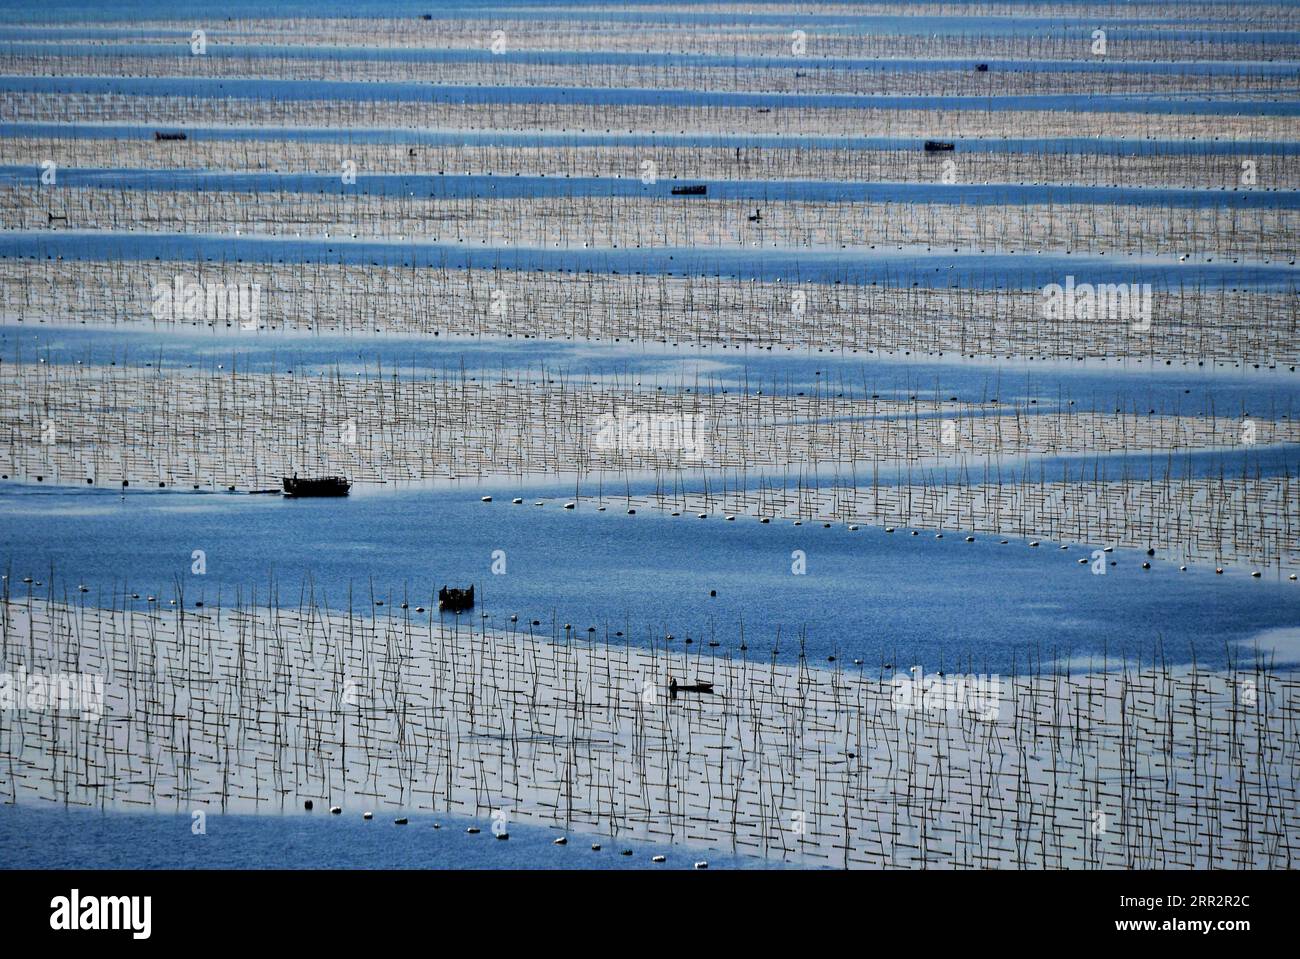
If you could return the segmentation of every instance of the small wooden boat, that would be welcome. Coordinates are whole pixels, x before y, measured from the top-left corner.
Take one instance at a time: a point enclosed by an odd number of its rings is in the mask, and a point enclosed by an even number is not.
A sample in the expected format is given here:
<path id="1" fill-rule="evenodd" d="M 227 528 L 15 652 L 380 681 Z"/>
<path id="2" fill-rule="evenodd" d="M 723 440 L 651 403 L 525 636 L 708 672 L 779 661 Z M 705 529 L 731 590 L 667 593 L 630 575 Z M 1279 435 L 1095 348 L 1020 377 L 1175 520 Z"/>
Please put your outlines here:
<path id="1" fill-rule="evenodd" d="M 697 682 L 691 685 L 679 684 L 675 678 L 670 677 L 669 688 L 670 699 L 675 700 L 679 694 L 692 693 L 696 693 L 706 695 L 711 695 L 714 691 L 714 684 L 711 682 Z"/>
<path id="2" fill-rule="evenodd" d="M 283 491 L 286 496 L 295 497 L 335 497 L 348 495 L 351 483 L 346 478 L 339 476 L 330 476 L 300 479 L 296 473 L 291 477 L 283 478 Z"/>
<path id="3" fill-rule="evenodd" d="M 924 150 L 927 152 L 948 152 L 955 150 L 955 144 L 951 142 L 928 140 L 924 144 Z"/>
<path id="4" fill-rule="evenodd" d="M 155 141 L 183 141 L 187 140 L 187 135 L 183 132 L 173 132 L 155 131 Z"/>
<path id="5" fill-rule="evenodd" d="M 671 188 L 672 195 L 687 196 L 700 196 L 707 195 L 707 185 L 703 184 L 693 184 L 695 185 L 675 186 Z"/>
<path id="6" fill-rule="evenodd" d="M 439 609 L 454 612 L 461 612 L 474 607 L 474 586 L 472 585 L 466 589 L 442 587 L 438 595 Z"/>

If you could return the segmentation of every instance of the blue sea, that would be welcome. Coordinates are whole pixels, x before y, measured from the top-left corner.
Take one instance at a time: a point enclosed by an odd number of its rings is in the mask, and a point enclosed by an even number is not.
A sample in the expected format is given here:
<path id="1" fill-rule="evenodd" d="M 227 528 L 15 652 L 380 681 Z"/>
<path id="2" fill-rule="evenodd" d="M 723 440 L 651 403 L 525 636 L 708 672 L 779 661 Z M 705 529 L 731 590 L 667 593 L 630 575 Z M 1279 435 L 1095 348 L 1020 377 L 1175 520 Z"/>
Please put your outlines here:
<path id="1" fill-rule="evenodd" d="M 360 809 L 349 809 L 336 816 L 321 808 L 311 813 L 240 815 L 206 813 L 201 834 L 191 813 L 119 812 L 0 804 L 0 869 L 252 869 L 273 866 L 285 869 L 559 869 L 563 870 L 692 869 L 702 860 L 712 869 L 780 868 L 783 861 L 717 850 L 572 833 L 540 826 L 506 825 L 508 840 L 497 840 L 491 820 L 427 813 L 407 813 L 408 826 L 394 825 L 398 813 L 376 811 L 373 821 L 365 821 Z M 569 838 L 565 846 L 553 844 L 560 835 Z M 481 829 L 477 835 L 465 831 L 472 825 Z M 665 857 L 663 864 L 651 862 L 658 854 Z"/>
<path id="2" fill-rule="evenodd" d="M 644 511 L 629 517 L 608 488 L 606 513 L 585 499 L 575 511 L 531 505 L 537 495 L 571 496 L 573 487 L 505 485 L 447 489 L 357 490 L 342 500 L 288 500 L 277 496 L 148 492 L 0 485 L 0 562 L 16 595 L 48 595 L 48 586 L 22 585 L 23 576 L 47 584 L 53 569 L 56 598 L 109 605 L 125 591 L 172 597 L 179 582 L 186 604 L 232 605 L 236 595 L 293 606 L 309 594 L 333 607 L 369 611 L 373 599 L 429 606 L 440 585 L 475 583 L 490 627 L 538 620 L 537 637 L 563 636 L 562 623 L 644 645 L 666 633 L 715 655 L 741 656 L 742 636 L 751 658 L 796 662 L 803 635 L 810 659 L 921 664 L 930 670 L 970 663 L 981 671 L 1009 674 L 1043 661 L 1132 660 L 1223 665 L 1228 657 L 1253 659 L 1256 636 L 1300 625 L 1300 587 L 1276 576 L 1254 581 L 1242 570 L 1216 576 L 1211 564 L 1194 565 L 1185 572 L 1163 561 L 1144 571 L 1139 550 L 1116 550 L 1104 577 L 1077 562 L 1103 543 L 1032 549 L 1021 539 L 981 535 L 971 544 L 953 530 L 945 537 L 833 525 L 709 520 Z M 192 552 L 202 549 L 207 573 L 191 574 Z M 796 549 L 806 554 L 806 575 L 791 572 Z M 490 571 L 497 550 L 505 551 L 505 574 Z M 486 489 L 497 495 L 491 504 L 479 502 Z"/>

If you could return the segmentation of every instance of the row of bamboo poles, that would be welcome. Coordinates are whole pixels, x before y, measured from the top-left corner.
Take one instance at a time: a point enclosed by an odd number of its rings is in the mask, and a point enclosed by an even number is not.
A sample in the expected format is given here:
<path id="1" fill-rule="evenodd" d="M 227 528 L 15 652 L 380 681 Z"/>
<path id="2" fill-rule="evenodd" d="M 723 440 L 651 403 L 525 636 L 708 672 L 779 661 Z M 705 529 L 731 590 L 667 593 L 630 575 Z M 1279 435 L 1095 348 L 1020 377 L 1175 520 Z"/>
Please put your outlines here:
<path id="1" fill-rule="evenodd" d="M 376 129 L 451 129 L 508 133 L 543 130 L 578 133 L 697 134 L 815 136 L 994 138 L 1103 138 L 1287 141 L 1295 137 L 1296 121 L 1292 116 L 1241 111 L 1215 114 L 1005 109 L 972 97 L 964 106 L 866 107 L 840 108 L 774 101 L 772 106 L 693 103 L 688 91 L 679 95 L 680 102 L 663 105 L 628 103 L 523 102 L 496 99 L 486 94 L 482 102 L 450 102 L 433 87 L 412 87 L 408 98 L 300 99 L 168 94 L 162 81 L 156 93 L 90 93 L 0 92 L 0 113 L 8 122 L 86 124 L 140 124 L 152 127 L 271 126 Z"/>
<path id="2" fill-rule="evenodd" d="M 1075 673 L 1038 650 L 1006 677 L 987 675 L 974 657 L 958 657 L 929 683 L 884 649 L 869 661 L 813 668 L 800 650 L 795 666 L 777 663 L 778 637 L 715 630 L 708 654 L 652 629 L 634 638 L 615 625 L 462 622 L 403 590 L 362 595 L 374 615 L 331 610 L 307 583 L 295 598 L 271 585 L 198 601 L 180 585 L 158 596 L 121 591 L 60 602 L 30 581 L 6 582 L 0 610 L 0 667 L 38 676 L 100 675 L 105 693 L 98 713 L 50 701 L 0 713 L 0 796 L 5 802 L 54 803 L 69 807 L 278 812 L 301 809 L 309 801 L 354 817 L 365 811 L 421 812 L 546 825 L 556 830 L 668 842 L 847 868 L 1293 868 L 1300 834 L 1296 782 L 1300 686 L 1249 652 L 1221 672 L 1172 667 L 1156 648 L 1149 663 L 1106 661 Z M 672 681 L 714 683 L 713 696 L 669 695 Z M 956 681 L 984 691 L 977 700 L 952 688 Z M 912 697 L 899 697 L 899 681 L 916 683 Z"/>
<path id="3" fill-rule="evenodd" d="M 411 237 L 430 242 L 574 249 L 667 247 L 870 250 L 890 245 L 972 252 L 1031 250 L 1056 253 L 1295 261 L 1300 215 L 1295 209 L 1244 207 L 1230 194 L 1196 209 L 1174 201 L 1138 205 L 1098 202 L 1014 204 L 921 201 L 869 202 L 789 199 L 669 199 L 666 186 L 647 196 L 593 196 L 585 184 L 544 197 L 494 196 L 492 184 L 484 184 L 471 196 L 409 195 L 376 195 L 363 183 L 353 193 L 336 182 L 287 176 L 252 187 L 229 179 L 198 180 L 196 190 L 66 187 L 52 191 L 34 183 L 11 188 L 0 195 L 0 229 L 57 229 L 352 237 L 399 241 Z M 1090 264 L 1080 263 L 1078 273 L 1086 275 Z M 388 194 L 397 187 L 374 184 Z"/>
<path id="4" fill-rule="evenodd" d="M 26 326 L 74 324 L 115 328 L 259 333 L 294 332 L 565 339 L 780 352 L 798 350 L 903 356 L 939 355 L 1026 360 L 1079 360 L 1171 366 L 1291 369 L 1300 357 L 1300 312 L 1295 291 L 1250 291 L 1204 281 L 1153 293 L 1149 329 L 1135 320 L 1046 317 L 1041 290 L 996 288 L 997 274 L 970 274 L 968 284 L 944 288 L 851 282 L 779 283 L 714 276 L 641 275 L 313 262 L 276 264 L 223 261 L 83 260 L 60 260 L 34 246 L 27 259 L 0 258 L 0 316 Z M 158 286 L 174 285 L 177 275 L 206 289 L 259 286 L 259 313 L 247 319 L 203 307 L 195 316 L 154 311 Z M 129 235 L 122 239 L 124 253 L 132 249 Z M 1081 267 L 1077 283 L 1088 281 Z"/>
<path id="5" fill-rule="evenodd" d="M 779 473 L 784 495 L 794 473 L 801 497 L 793 515 L 849 521 L 959 527 L 1030 535 L 1068 529 L 1086 541 L 1141 546 L 1289 568 L 1296 564 L 1297 526 L 1291 459 L 1283 448 L 1266 468 L 1259 456 L 1300 439 L 1291 409 L 1225 412 L 1159 412 L 1119 400 L 1112 411 L 1094 396 L 1091 411 L 1074 405 L 945 397 L 880 398 L 868 383 L 828 375 L 813 388 L 800 390 L 776 380 L 732 385 L 706 380 L 647 390 L 631 375 L 584 379 L 540 369 L 527 377 L 389 370 L 248 372 L 235 361 L 199 369 L 115 364 L 5 362 L 0 365 L 0 475 L 7 480 L 56 484 L 217 491 L 277 488 L 282 476 L 339 473 L 361 483 L 399 484 L 508 477 L 601 477 L 629 484 L 647 474 L 686 476 L 681 510 L 702 485 L 709 510 L 709 471 L 722 473 L 721 510 L 779 516 L 786 511 L 766 501 L 765 485 Z M 1043 491 L 1058 479 L 1076 493 L 1069 509 Z M 803 484 L 814 488 L 812 506 L 803 504 Z M 960 506 L 995 483 L 998 492 Z M 927 491 L 913 503 L 910 490 L 918 484 Z M 1150 508 L 1137 508 L 1143 496 L 1157 498 Z"/>
<path id="6" fill-rule="evenodd" d="M 1102 3 L 1073 8 L 1057 29 L 1026 30 L 1023 34 L 985 27 L 998 18 L 1041 18 L 1043 9 L 1034 3 L 946 3 L 914 4 L 882 3 L 847 11 L 843 6 L 781 10 L 787 22 L 756 23 L 740 8 L 715 11 L 704 24 L 695 10 L 657 10 L 652 29 L 638 19 L 602 16 L 599 8 L 568 17 L 513 19 L 507 14 L 493 19 L 451 17 L 438 12 L 404 18 L 321 17 L 237 18 L 200 22 L 166 19 L 137 24 L 133 40 L 185 44 L 195 28 L 206 28 L 209 44 L 236 43 L 278 44 L 291 47 L 338 46 L 490 50 L 496 30 L 504 33 L 508 51 L 605 51 L 686 53 L 725 57 L 792 56 L 793 30 L 804 30 L 807 57 L 911 58 L 940 59 L 972 57 L 983 59 L 1093 60 L 1091 31 L 1115 18 L 1115 7 Z M 1300 26 L 1294 6 L 1278 3 L 1252 7 L 1250 19 L 1242 19 L 1239 3 L 1197 3 L 1178 6 L 1178 19 L 1205 23 L 1194 30 L 1163 29 L 1136 35 L 1121 29 L 1109 30 L 1106 60 L 1266 61 L 1292 59 L 1295 45 L 1276 33 Z M 828 12 L 846 18 L 861 12 L 885 16 L 959 18 L 972 21 L 960 31 L 819 30 L 816 18 Z M 1127 10 L 1124 16 L 1169 18 L 1169 7 L 1151 3 L 1143 11 Z M 1231 24 L 1231 30 L 1215 30 L 1213 23 Z"/>
<path id="7" fill-rule="evenodd" d="M 820 142 L 757 140 L 746 135 L 704 137 L 685 145 L 679 136 L 644 136 L 635 145 L 621 143 L 611 134 L 606 144 L 555 133 L 518 136 L 512 143 L 440 142 L 440 136 L 399 131 L 333 131 L 327 143 L 295 138 L 297 132 L 286 128 L 254 129 L 229 139 L 186 123 L 187 141 L 156 141 L 151 130 L 93 139 L 51 136 L 13 136 L 0 139 L 0 164 L 31 167 L 34 159 L 53 161 L 61 169 L 169 169 L 322 174 L 340 178 L 346 161 L 354 162 L 361 181 L 354 192 L 365 192 L 364 176 L 383 173 L 514 176 L 642 178 L 644 162 L 654 163 L 658 181 L 721 180 L 805 180 L 839 182 L 944 183 L 945 161 L 952 160 L 953 184 L 1046 184 L 1243 189 L 1244 161 L 1255 162 L 1255 188 L 1292 191 L 1300 186 L 1300 167 L 1274 144 L 1242 141 L 1219 153 L 1184 142 L 1102 143 L 1086 151 L 1018 143 L 987 152 L 962 149 L 946 156 L 924 153 L 919 141 L 872 149 L 833 139 Z"/>
<path id="8" fill-rule="evenodd" d="M 26 54 L 19 49 L 0 56 L 0 74 L 30 76 L 207 77 L 302 81 L 307 80 L 507 87 L 602 88 L 790 94 L 993 97 L 1066 95 L 1109 96 L 1174 96 L 1216 93 L 1226 88 L 1261 97 L 1280 97 L 1291 93 L 1293 78 L 1278 70 L 1242 63 L 1210 74 L 1195 63 L 1147 72 L 1035 68 L 977 71 L 974 64 L 899 70 L 883 63 L 847 70 L 833 65 L 825 67 L 798 58 L 787 63 L 788 46 L 768 63 L 674 63 L 669 55 L 655 63 L 602 62 L 599 53 L 580 63 L 555 63 L 550 55 L 517 53 L 509 57 L 486 56 L 469 60 L 404 59 L 372 60 L 351 58 L 346 51 L 320 51 L 308 45 L 285 49 L 283 55 L 243 54 L 236 47 L 218 51 L 221 55 L 193 56 L 184 42 L 174 41 L 158 55 L 119 54 L 100 47 L 87 47 L 84 53 Z"/>

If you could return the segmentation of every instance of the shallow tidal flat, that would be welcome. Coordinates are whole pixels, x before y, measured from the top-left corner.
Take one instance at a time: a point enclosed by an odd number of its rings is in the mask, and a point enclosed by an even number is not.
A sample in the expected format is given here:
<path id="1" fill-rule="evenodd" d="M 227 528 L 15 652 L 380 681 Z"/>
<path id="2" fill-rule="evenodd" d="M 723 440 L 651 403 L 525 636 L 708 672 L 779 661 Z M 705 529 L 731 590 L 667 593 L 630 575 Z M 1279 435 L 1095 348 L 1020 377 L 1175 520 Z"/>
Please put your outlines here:
<path id="1" fill-rule="evenodd" d="M 0 651 L 7 669 L 86 670 L 105 678 L 99 714 L 4 715 L 0 722 L 0 791 L 11 803 L 170 810 L 287 812 L 311 802 L 341 814 L 432 812 L 546 826 L 569 833 L 673 843 L 838 867 L 947 868 L 1287 868 L 1300 835 L 1295 790 L 1296 680 L 1242 662 L 1226 673 L 1126 667 L 1106 672 L 1024 674 L 950 692 L 953 677 L 925 678 L 885 663 L 779 666 L 741 651 L 733 658 L 689 652 L 665 635 L 635 646 L 622 636 L 569 626 L 548 636 L 525 623 L 490 631 L 405 603 L 367 617 L 338 616 L 317 608 L 215 608 L 123 595 L 108 608 L 57 605 L 7 592 L 0 613 Z M 708 694 L 680 689 L 712 683 Z"/>
<path id="2" fill-rule="evenodd" d="M 1060 188 L 1006 190 L 1002 195 L 1039 193 L 1046 202 L 1004 204 L 996 191 L 961 187 L 912 191 L 897 185 L 876 192 L 896 195 L 894 202 L 871 202 L 870 195 L 844 184 L 838 196 L 800 198 L 814 192 L 805 185 L 747 182 L 748 189 L 729 199 L 664 204 L 675 181 L 640 191 L 644 197 L 611 195 L 625 185 L 587 181 L 561 185 L 553 198 L 529 198 L 517 184 L 425 179 L 365 181 L 359 194 L 321 198 L 312 188 L 339 189 L 337 177 L 244 177 L 159 180 L 160 193 L 142 189 L 66 188 L 49 202 L 35 186 L 9 190 L 0 209 L 0 229 L 46 229 L 54 216 L 62 229 L 355 238 L 361 236 L 393 242 L 417 236 L 433 242 L 576 249 L 656 246 L 685 247 L 873 249 L 890 245 L 981 250 L 1028 248 L 1060 253 L 1215 258 L 1295 261 L 1299 196 L 1274 209 L 1175 193 L 1164 198 L 1151 189 L 1120 195 L 1102 220 L 1095 206 Z M 555 183 L 530 183 L 526 188 L 549 193 Z M 215 197 L 192 187 L 229 188 Z M 1085 277 L 1091 266 L 1084 260 L 1077 269 Z"/>
<path id="3" fill-rule="evenodd" d="M 1043 96 L 1048 95 L 1181 95 L 1219 93 L 1228 80 L 1237 94 L 1275 96 L 1289 91 L 1286 69 L 1263 64 L 1237 65 L 1231 70 L 1208 71 L 1203 63 L 1176 70 L 1166 63 L 1145 72 L 1081 71 L 1076 62 L 1047 63 L 1014 61 L 998 72 L 978 72 L 965 62 L 931 64 L 884 60 L 801 61 L 797 58 L 756 58 L 749 69 L 737 70 L 737 60 L 715 57 L 684 64 L 678 56 L 563 57 L 558 63 L 553 53 L 527 51 L 508 58 L 485 53 L 477 58 L 435 62 L 436 52 L 421 51 L 407 59 L 395 50 L 379 62 L 355 58 L 356 49 L 302 47 L 299 51 L 265 49 L 246 54 L 218 48 L 220 56 L 194 57 L 175 44 L 150 47 L 145 55 L 134 55 L 141 45 L 102 45 L 86 56 L 70 45 L 46 55 L 0 55 L 0 74 L 16 76 L 97 76 L 108 68 L 116 75 L 131 77 L 206 77 L 298 81 L 393 82 L 477 86 L 531 86 L 606 89 L 619 86 L 652 90 L 700 90 L 815 95 Z"/>
<path id="4" fill-rule="evenodd" d="M 909 251 L 891 268 L 882 249 L 877 282 L 796 284 L 713 274 L 687 276 L 586 272 L 600 258 L 593 252 L 577 251 L 568 269 L 502 271 L 488 266 L 513 253 L 508 248 L 482 251 L 452 243 L 428 259 L 465 254 L 471 267 L 411 266 L 414 245 L 390 244 L 381 248 L 348 238 L 314 240 L 308 245 L 322 258 L 348 256 L 352 263 L 277 262 L 300 252 L 296 238 L 282 238 L 256 262 L 172 260 L 176 244 L 159 245 L 167 260 L 142 254 L 130 239 L 113 244 L 132 261 L 68 260 L 45 249 L 40 259 L 0 258 L 0 314 L 16 326 L 65 325 L 104 326 L 126 331 L 177 330 L 446 335 L 648 343 L 767 351 L 800 349 L 905 358 L 914 355 L 1020 360 L 1084 360 L 1201 368 L 1267 368 L 1293 375 L 1300 352 L 1294 291 L 1213 287 L 1151 291 L 1151 326 L 1130 319 L 1096 322 L 1044 317 L 1042 292 L 1029 289 L 935 288 L 929 284 L 953 262 L 942 255 Z M 188 284 L 259 287 L 259 314 L 247 322 L 230 309 L 189 318 L 182 311 L 154 312 L 157 289 L 174 285 L 178 276 Z M 1064 279 L 1073 270 L 1109 269 L 1101 259 L 1061 258 L 1047 274 Z M 928 276 L 926 286 L 887 285 L 901 275 Z M 973 280 L 994 276 L 996 267 L 980 263 L 965 272 Z M 731 263 L 743 262 L 747 251 L 729 249 Z M 852 276 L 850 264 L 829 274 Z M 660 250 L 666 271 L 674 254 Z M 797 280 L 798 269 L 781 270 Z"/>
<path id="5" fill-rule="evenodd" d="M 583 104 L 562 96 L 552 103 L 389 101 L 361 99 L 258 99 L 196 94 L 184 97 L 173 92 L 178 81 L 156 80 L 151 90 L 147 77 L 134 92 L 123 83 L 121 92 L 93 93 L 94 82 L 67 85 L 81 88 L 75 98 L 27 89 L 7 90 L 0 85 L 0 115 L 15 122 L 82 124 L 154 124 L 172 128 L 190 126 L 286 126 L 527 131 L 591 131 L 732 133 L 736 131 L 789 136 L 843 136 L 848 104 L 838 109 L 794 102 L 781 109 L 747 106 L 691 107 L 684 91 L 681 105 L 669 106 L 596 102 Z M 969 109 L 886 107 L 857 104 L 851 116 L 856 134 L 922 139 L 937 129 L 956 137 L 1056 138 L 1063 133 L 1061 111 L 1031 108 L 1032 97 L 1023 109 L 982 110 L 985 98 L 971 98 Z M 1294 139 L 1297 121 L 1293 115 L 1242 114 L 1230 100 L 1215 115 L 1196 112 L 1170 114 L 1095 112 L 1104 102 L 1079 98 L 1094 109 L 1070 115 L 1069 134 L 1079 137 L 1180 138 L 1282 141 Z M 9 81 L 10 87 L 41 87 L 36 81 L 20 78 Z M 370 84 L 358 83 L 357 94 L 371 93 Z M 322 93 L 319 81 L 300 81 Z M 412 96 L 433 88 L 412 86 Z M 213 80 L 212 95 L 223 91 Z"/>
<path id="6" fill-rule="evenodd" d="M 940 400 L 882 399 L 828 379 L 811 391 L 729 389 L 709 383 L 650 390 L 626 381 L 522 373 L 485 379 L 451 371 L 425 378 L 390 373 L 240 373 L 236 366 L 204 369 L 6 362 L 0 368 L 6 434 L 0 444 L 0 473 L 4 480 L 53 484 L 216 491 L 276 491 L 285 475 L 336 475 L 374 484 L 599 476 L 633 508 L 631 483 L 641 495 L 651 474 L 661 508 L 666 486 L 677 509 L 1041 535 L 1094 543 L 1160 549 L 1173 559 L 1255 563 L 1290 573 L 1298 563 L 1294 455 L 1300 426 L 1288 411 L 1264 416 L 1163 415 L 1134 408 L 1109 411 Z M 876 489 L 844 492 L 869 480 Z"/>
<path id="7" fill-rule="evenodd" d="M 207 177 L 238 172 L 341 176 L 344 161 L 355 161 L 365 194 L 365 178 L 378 174 L 622 178 L 639 180 L 646 160 L 653 162 L 659 182 L 763 179 L 888 184 L 907 183 L 943 184 L 946 157 L 919 151 L 917 139 L 862 136 L 788 137 L 780 135 L 589 132 L 509 133 L 477 131 L 263 127 L 200 127 L 184 124 L 185 144 L 152 139 L 157 128 L 125 124 L 80 127 L 40 122 L 10 125 L 13 135 L 0 139 L 0 161 L 18 186 L 35 156 L 72 169 L 73 183 L 79 169 L 92 178 L 105 169 L 192 171 L 194 185 L 203 185 Z M 1141 187 L 1152 186 L 1240 191 L 1241 160 L 1255 159 L 1267 172 L 1267 192 L 1300 188 L 1300 165 L 1291 161 L 1293 144 L 1277 141 L 1083 139 L 1065 136 L 1047 139 L 1005 138 L 967 141 L 954 169 L 961 184 L 1005 185 L 1046 184 Z"/>

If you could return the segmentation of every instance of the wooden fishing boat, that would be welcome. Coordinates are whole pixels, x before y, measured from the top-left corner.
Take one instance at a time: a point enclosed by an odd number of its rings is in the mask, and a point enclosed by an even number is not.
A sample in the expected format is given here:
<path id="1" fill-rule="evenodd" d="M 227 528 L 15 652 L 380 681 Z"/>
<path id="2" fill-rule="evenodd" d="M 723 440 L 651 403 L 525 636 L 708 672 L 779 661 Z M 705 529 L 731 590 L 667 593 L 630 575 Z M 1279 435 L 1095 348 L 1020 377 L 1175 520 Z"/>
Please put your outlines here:
<path id="1" fill-rule="evenodd" d="M 669 688 L 670 699 L 675 700 L 679 694 L 694 693 L 709 695 L 713 694 L 714 690 L 714 684 L 710 682 L 697 681 L 696 683 L 687 685 L 678 683 L 675 678 L 670 677 Z"/>
<path id="2" fill-rule="evenodd" d="M 474 604 L 474 586 L 472 585 L 466 589 L 456 588 L 450 588 L 444 585 L 439 591 L 438 597 L 439 609 L 452 612 L 461 612 L 472 608 Z"/>
<path id="3" fill-rule="evenodd" d="M 291 477 L 283 477 L 283 491 L 286 496 L 295 497 L 335 497 L 348 495 L 351 483 L 346 478 L 339 476 L 331 476 L 307 478 L 299 478 L 296 473 Z"/>

